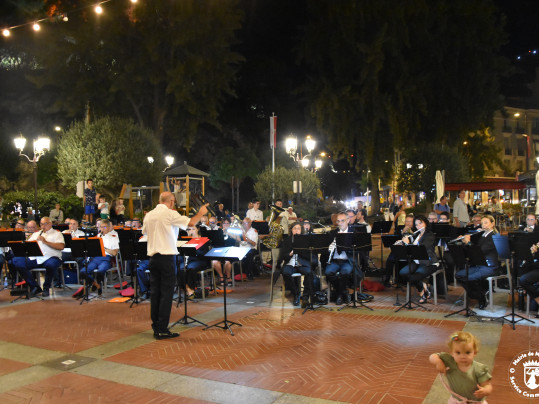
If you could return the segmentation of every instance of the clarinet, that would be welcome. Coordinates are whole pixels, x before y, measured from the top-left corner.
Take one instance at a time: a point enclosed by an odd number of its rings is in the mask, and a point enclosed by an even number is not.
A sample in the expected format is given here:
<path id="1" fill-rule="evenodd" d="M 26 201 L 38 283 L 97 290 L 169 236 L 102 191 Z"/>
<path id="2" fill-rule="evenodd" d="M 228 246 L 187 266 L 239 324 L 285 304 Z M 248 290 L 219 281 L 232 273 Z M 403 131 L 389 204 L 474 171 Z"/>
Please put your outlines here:
<path id="1" fill-rule="evenodd" d="M 329 255 L 327 263 L 329 264 L 331 261 L 335 252 L 336 248 L 336 239 L 334 239 L 332 243 L 330 245 L 328 249 L 329 249 Z"/>

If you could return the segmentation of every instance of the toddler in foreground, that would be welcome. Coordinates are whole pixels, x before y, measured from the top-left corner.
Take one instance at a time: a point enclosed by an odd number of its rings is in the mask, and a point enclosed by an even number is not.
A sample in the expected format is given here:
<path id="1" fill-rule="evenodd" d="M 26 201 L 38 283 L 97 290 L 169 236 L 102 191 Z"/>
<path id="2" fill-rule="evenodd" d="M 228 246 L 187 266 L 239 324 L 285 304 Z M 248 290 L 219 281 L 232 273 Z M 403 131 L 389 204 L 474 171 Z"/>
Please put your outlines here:
<path id="1" fill-rule="evenodd" d="M 479 341 L 476 337 L 469 333 L 460 331 L 452 334 L 448 343 L 449 353 L 443 352 L 430 355 L 429 360 L 436 368 L 441 373 L 446 375 L 449 387 L 441 376 L 442 383 L 451 392 L 451 396 L 447 403 L 451 404 L 473 402 L 487 403 L 485 397 L 492 393 L 491 376 L 487 366 L 475 361 L 474 359 L 478 352 Z"/>

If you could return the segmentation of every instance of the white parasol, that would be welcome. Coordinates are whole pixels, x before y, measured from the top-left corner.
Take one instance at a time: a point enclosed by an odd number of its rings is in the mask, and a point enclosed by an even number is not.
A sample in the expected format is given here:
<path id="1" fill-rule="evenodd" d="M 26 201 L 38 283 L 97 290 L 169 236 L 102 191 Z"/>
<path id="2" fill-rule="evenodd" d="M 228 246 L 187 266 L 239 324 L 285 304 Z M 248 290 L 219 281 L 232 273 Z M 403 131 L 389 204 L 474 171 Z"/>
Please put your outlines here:
<path id="1" fill-rule="evenodd" d="M 539 169 L 536 173 L 535 180 L 536 186 L 536 190 L 539 190 Z M 539 202 L 537 199 L 536 201 L 535 210 L 535 214 L 538 215 L 539 213 Z"/>
<path id="2" fill-rule="evenodd" d="M 435 177 L 436 189 L 436 202 L 438 203 L 440 202 L 440 198 L 444 195 L 444 190 L 445 186 L 443 176 L 441 171 L 437 169 Z"/>

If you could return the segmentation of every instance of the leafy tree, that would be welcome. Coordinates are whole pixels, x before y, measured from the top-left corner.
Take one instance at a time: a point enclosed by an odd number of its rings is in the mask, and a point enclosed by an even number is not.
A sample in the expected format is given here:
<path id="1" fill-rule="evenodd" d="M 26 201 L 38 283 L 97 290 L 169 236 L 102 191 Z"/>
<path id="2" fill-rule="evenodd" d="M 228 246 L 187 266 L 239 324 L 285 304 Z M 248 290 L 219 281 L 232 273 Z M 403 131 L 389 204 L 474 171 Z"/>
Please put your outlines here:
<path id="1" fill-rule="evenodd" d="M 56 98 L 48 108 L 49 112 L 62 111 L 72 117 L 80 118 L 90 110 L 97 115 L 109 114 L 133 117 L 139 124 L 153 129 L 154 134 L 160 142 L 189 149 L 199 126 L 203 124 L 219 126 L 217 118 L 225 98 L 235 95 L 232 87 L 237 67 L 242 58 L 230 49 L 235 41 L 235 31 L 240 27 L 242 16 L 234 0 L 220 1 L 183 0 L 179 2 L 164 0 L 145 1 L 134 4 L 117 1 L 107 3 L 103 14 L 99 16 L 91 12 L 69 12 L 87 3 L 76 1 L 63 1 L 49 0 L 46 4 L 52 21 L 34 38 L 21 36 L 21 47 L 35 58 L 35 67 L 28 77 L 43 91 L 55 90 Z M 69 21 L 63 22 L 58 17 L 65 12 L 69 15 Z"/>
<path id="2" fill-rule="evenodd" d="M 425 192 L 428 201 L 434 201 L 436 196 L 435 191 L 435 176 L 437 170 L 445 170 L 445 181 L 449 183 L 452 182 L 465 182 L 469 180 L 467 158 L 460 153 L 455 147 L 451 148 L 447 147 L 434 147 L 429 144 L 422 144 L 421 146 L 408 148 L 402 155 L 401 163 L 397 172 L 397 188 L 399 192 Z"/>
<path id="3" fill-rule="evenodd" d="M 107 191 L 112 194 L 125 183 L 136 186 L 157 184 L 162 174 L 163 160 L 159 145 L 151 131 L 147 130 L 127 119 L 108 117 L 103 117 L 89 124 L 82 122 L 75 122 L 65 133 L 59 141 L 58 150 L 58 174 L 64 185 L 73 188 L 77 182 L 88 178 L 92 178 L 97 189 Z M 154 157 L 154 163 L 150 164 L 147 159 L 148 155 Z"/>
<path id="4" fill-rule="evenodd" d="M 410 0 L 405 2 L 357 0 L 330 2 L 321 0 L 308 2 L 310 19 L 299 47 L 300 61 L 305 64 L 308 80 L 302 91 L 310 102 L 309 111 L 320 131 L 328 137 L 330 146 L 338 157 L 356 155 L 355 165 L 371 170 L 373 178 L 382 177 L 386 170 L 385 161 L 392 161 L 394 148 L 404 149 L 412 145 L 427 141 L 454 146 L 460 144 L 467 134 L 489 124 L 495 110 L 500 107 L 498 79 L 506 68 L 506 62 L 499 55 L 498 51 L 504 39 L 503 26 L 491 1 L 483 0 L 471 2 L 465 0 L 439 1 Z M 373 194 L 377 189 L 377 183 L 373 180 Z M 377 197 L 372 206 L 377 209 Z"/>
<path id="5" fill-rule="evenodd" d="M 64 212 L 65 217 L 74 217 L 81 220 L 84 209 L 82 203 L 82 199 L 73 194 L 66 196 L 56 192 L 49 192 L 38 189 L 38 205 L 42 216 L 48 215 L 50 211 L 54 208 L 56 203 L 61 203 L 61 208 Z M 3 195 L 2 210 L 5 215 L 9 218 L 16 217 L 20 217 L 15 208 L 20 208 L 21 212 L 26 212 L 28 208 L 33 206 L 34 202 L 34 191 L 12 191 Z"/>
<path id="6" fill-rule="evenodd" d="M 483 178 L 488 170 L 493 170 L 497 165 L 505 171 L 509 171 L 500 157 L 501 148 L 496 145 L 494 136 L 491 135 L 489 129 L 483 129 L 470 134 L 465 139 L 465 140 L 459 148 L 459 150 L 466 158 L 469 171 L 471 176 L 474 180 Z"/>
<path id="7" fill-rule="evenodd" d="M 257 195 L 263 203 L 271 203 L 272 199 L 272 186 L 274 178 L 275 190 L 275 198 L 287 201 L 293 199 L 294 194 L 293 189 L 293 181 L 302 181 L 302 186 L 301 201 L 309 203 L 317 200 L 320 186 L 320 182 L 316 174 L 310 171 L 300 168 L 289 169 L 282 167 L 276 167 L 274 177 L 270 166 L 258 175 L 254 188 Z"/>

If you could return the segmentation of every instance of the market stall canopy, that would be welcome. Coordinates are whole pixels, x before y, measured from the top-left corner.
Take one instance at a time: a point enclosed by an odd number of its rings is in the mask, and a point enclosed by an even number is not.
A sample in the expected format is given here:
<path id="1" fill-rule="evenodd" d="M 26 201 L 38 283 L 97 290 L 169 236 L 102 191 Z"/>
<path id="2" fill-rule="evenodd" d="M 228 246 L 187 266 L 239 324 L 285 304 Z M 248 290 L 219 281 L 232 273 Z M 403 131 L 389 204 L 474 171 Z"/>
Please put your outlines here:
<path id="1" fill-rule="evenodd" d="M 189 165 L 184 160 L 184 164 L 167 170 L 163 174 L 163 176 L 174 177 L 183 177 L 188 175 L 191 176 L 200 176 L 209 177 L 210 174 Z"/>
<path id="2" fill-rule="evenodd" d="M 513 179 L 492 179 L 491 181 L 477 182 L 455 183 L 445 183 L 445 191 L 457 191 L 463 189 L 473 191 L 492 191 L 497 190 L 522 189 L 526 189 L 526 184 L 517 181 Z"/>

